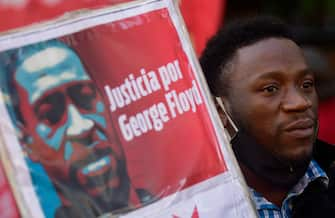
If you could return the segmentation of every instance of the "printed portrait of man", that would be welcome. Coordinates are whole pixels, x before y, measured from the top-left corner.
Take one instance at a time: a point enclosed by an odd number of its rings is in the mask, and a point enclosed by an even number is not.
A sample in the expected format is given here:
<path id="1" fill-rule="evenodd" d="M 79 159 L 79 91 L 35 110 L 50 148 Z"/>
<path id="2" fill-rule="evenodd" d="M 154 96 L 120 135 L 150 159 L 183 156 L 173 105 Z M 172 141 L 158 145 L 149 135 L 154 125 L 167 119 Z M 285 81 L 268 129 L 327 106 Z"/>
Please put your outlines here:
<path id="1" fill-rule="evenodd" d="M 23 47 L 15 51 L 8 52 L 10 62 L 6 66 L 9 95 L 12 100 L 18 127 L 21 133 L 20 141 L 30 159 L 41 164 L 50 178 L 62 202 L 62 206 L 56 212 L 55 217 L 96 217 L 104 213 L 126 208 L 131 208 L 135 205 L 151 197 L 143 190 L 136 190 L 132 187 L 127 170 L 125 157 L 114 129 L 110 121 L 110 115 L 104 102 L 102 94 L 85 68 L 77 54 L 62 42 L 56 40 L 52 40 Z"/>

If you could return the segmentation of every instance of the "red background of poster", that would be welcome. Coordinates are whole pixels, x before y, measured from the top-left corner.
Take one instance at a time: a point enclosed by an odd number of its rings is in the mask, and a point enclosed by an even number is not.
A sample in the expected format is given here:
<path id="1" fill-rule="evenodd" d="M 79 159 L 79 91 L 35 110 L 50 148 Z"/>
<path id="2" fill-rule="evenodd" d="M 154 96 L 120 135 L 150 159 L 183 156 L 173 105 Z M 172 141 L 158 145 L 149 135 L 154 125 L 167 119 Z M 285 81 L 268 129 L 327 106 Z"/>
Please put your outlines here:
<path id="1" fill-rule="evenodd" d="M 163 130 L 159 132 L 151 131 L 130 141 L 126 141 L 122 136 L 118 123 L 118 115 L 125 114 L 129 117 L 159 102 L 164 102 L 168 109 L 164 96 L 167 92 L 162 88 L 158 91 L 153 93 L 127 106 L 112 113 L 113 123 L 117 131 L 127 158 L 128 169 L 133 185 L 137 188 L 144 188 L 161 197 L 167 195 L 216 175 L 227 170 L 219 147 L 207 110 L 203 104 L 197 107 L 197 113 L 188 112 L 171 119 L 171 114 L 169 113 L 170 120 L 164 124 Z M 75 34 L 64 39 L 77 51 L 88 71 L 97 82 L 102 91 L 105 84 L 113 88 L 123 83 L 125 78 L 131 73 L 136 77 L 140 75 L 140 69 L 144 68 L 146 71 L 155 70 L 158 77 L 157 68 L 178 58 L 183 75 L 183 80 L 178 81 L 170 86 L 170 90 L 182 91 L 192 87 L 191 83 L 195 78 L 188 59 L 183 49 L 175 28 L 166 9 L 162 9 L 109 24 L 100 26 Z"/>

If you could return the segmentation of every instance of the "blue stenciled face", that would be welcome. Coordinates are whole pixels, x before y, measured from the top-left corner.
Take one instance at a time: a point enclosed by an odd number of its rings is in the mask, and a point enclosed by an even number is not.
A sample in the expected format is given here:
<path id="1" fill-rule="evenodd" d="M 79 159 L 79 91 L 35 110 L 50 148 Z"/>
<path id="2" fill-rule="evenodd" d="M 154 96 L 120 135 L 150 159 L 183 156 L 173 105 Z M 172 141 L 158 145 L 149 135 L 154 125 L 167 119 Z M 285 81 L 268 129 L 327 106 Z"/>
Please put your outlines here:
<path id="1" fill-rule="evenodd" d="M 127 194 L 129 186 L 125 185 L 120 189 L 121 183 L 117 173 L 126 170 L 116 157 L 111 145 L 110 138 L 114 138 L 107 133 L 107 126 L 108 114 L 99 91 L 85 70 L 77 55 L 69 48 L 58 42 L 49 43 L 45 46 L 37 45 L 26 48 L 19 54 L 14 78 L 18 89 L 18 94 L 20 101 L 20 110 L 25 122 L 26 129 L 31 137 L 28 143 L 32 151 L 34 158 L 41 162 L 53 179 L 57 179 L 77 185 L 95 197 L 105 191 L 111 192 L 111 196 L 118 190 Z M 118 202 L 119 206 L 125 202 Z"/>
<path id="2" fill-rule="evenodd" d="M 101 97 L 85 71 L 76 55 L 69 49 L 65 47 L 50 46 L 42 50 L 37 51 L 25 59 L 17 69 L 15 76 L 16 82 L 26 90 L 28 96 L 29 104 L 31 105 L 38 120 L 35 131 L 44 142 L 48 146 L 56 151 L 60 150 L 64 145 L 64 160 L 70 160 L 73 153 L 73 139 L 81 139 L 83 144 L 88 147 L 93 146 L 100 141 L 106 141 L 107 139 L 103 129 L 106 129 L 106 120 L 103 113 L 105 109 Z M 86 134 L 93 129 L 95 129 L 97 138 L 89 140 Z M 84 140 L 86 136 L 87 140 Z"/>

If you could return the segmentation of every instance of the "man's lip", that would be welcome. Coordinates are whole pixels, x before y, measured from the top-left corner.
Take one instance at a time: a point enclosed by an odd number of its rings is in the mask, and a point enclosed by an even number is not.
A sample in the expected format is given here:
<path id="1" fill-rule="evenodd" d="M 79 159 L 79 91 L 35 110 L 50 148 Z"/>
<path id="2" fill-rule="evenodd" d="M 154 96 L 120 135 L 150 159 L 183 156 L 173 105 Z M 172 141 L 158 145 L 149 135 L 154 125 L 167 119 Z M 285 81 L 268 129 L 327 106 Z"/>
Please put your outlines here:
<path id="1" fill-rule="evenodd" d="M 290 123 L 286 126 L 284 130 L 289 132 L 290 131 L 300 130 L 312 128 L 314 127 L 314 123 L 313 119 L 307 118 L 305 119 L 300 119 L 296 121 Z"/>
<path id="2" fill-rule="evenodd" d="M 296 138 L 305 138 L 314 135 L 314 122 L 312 119 L 308 118 L 304 119 L 300 119 L 296 121 L 290 123 L 286 126 L 285 131 L 290 135 L 291 135 Z"/>

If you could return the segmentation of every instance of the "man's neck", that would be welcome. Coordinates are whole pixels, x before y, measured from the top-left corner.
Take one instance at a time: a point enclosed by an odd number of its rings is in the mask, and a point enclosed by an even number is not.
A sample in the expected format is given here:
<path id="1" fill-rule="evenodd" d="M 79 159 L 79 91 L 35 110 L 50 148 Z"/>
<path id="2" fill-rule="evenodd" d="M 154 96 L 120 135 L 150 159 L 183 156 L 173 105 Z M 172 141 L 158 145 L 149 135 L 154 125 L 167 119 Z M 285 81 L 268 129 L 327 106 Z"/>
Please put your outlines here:
<path id="1" fill-rule="evenodd" d="M 277 187 L 279 186 L 271 184 L 267 181 L 266 181 L 254 173 L 247 167 L 242 163 L 239 163 L 240 166 L 243 174 L 249 187 L 253 189 L 259 193 L 269 201 L 279 207 L 281 207 L 281 206 L 289 191 L 289 189 L 287 188 Z"/>

